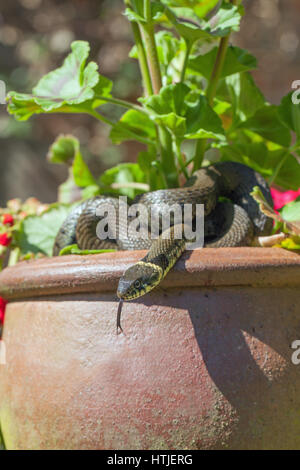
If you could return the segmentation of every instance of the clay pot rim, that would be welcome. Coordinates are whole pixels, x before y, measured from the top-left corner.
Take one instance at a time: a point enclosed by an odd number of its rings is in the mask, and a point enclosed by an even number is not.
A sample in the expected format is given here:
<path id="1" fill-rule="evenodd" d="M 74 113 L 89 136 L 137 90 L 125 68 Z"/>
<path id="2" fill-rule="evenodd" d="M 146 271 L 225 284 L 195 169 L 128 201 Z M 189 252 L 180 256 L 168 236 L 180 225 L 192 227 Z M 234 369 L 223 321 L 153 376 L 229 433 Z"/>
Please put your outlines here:
<path id="1" fill-rule="evenodd" d="M 184 254 L 167 276 L 160 286 L 164 288 L 197 287 L 214 288 L 220 286 L 300 286 L 300 255 L 281 249 L 240 247 L 242 248 L 205 248 L 183 253 Z M 145 255 L 145 251 L 123 251 L 119 252 L 85 256 L 67 256 L 22 262 L 13 267 L 7 268 L 0 273 L 0 295 L 8 300 L 21 300 L 27 298 L 45 297 L 56 295 L 110 292 L 116 292 L 118 281 L 124 270 L 141 258 Z"/>

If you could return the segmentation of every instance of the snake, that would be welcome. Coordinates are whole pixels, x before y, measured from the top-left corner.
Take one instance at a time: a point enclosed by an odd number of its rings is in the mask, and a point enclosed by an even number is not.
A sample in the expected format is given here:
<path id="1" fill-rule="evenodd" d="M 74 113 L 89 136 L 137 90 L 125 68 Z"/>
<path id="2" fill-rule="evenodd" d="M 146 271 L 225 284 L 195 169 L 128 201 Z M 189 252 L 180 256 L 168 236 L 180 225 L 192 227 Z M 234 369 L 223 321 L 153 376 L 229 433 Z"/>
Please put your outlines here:
<path id="1" fill-rule="evenodd" d="M 143 204 L 151 213 L 151 217 L 160 217 L 160 222 L 166 216 L 164 212 L 174 204 L 179 204 L 183 209 L 185 204 L 197 205 L 202 204 L 204 208 L 204 247 L 228 247 L 251 246 L 257 237 L 271 234 L 273 221 L 261 212 L 257 203 L 250 194 L 256 185 L 272 208 L 273 204 L 269 186 L 261 174 L 244 164 L 230 161 L 221 161 L 195 171 L 182 187 L 151 191 L 140 194 L 133 199 L 132 204 Z M 83 201 L 72 209 L 60 228 L 54 241 L 53 255 L 57 256 L 64 247 L 75 244 L 82 250 L 114 249 L 121 250 L 148 250 L 147 255 L 127 269 L 119 280 L 117 295 L 120 300 L 118 312 L 117 328 L 121 328 L 120 319 L 123 300 L 132 300 L 142 296 L 158 286 L 186 249 L 188 241 L 182 231 L 180 238 L 176 234 L 176 224 L 172 225 L 155 238 L 131 236 L 123 233 L 124 229 L 118 213 L 116 233 L 110 233 L 109 218 L 107 224 L 108 239 L 99 239 L 97 232 L 97 225 L 101 219 L 96 213 L 99 208 L 112 207 L 118 212 L 118 199 L 110 195 L 98 195 Z"/>

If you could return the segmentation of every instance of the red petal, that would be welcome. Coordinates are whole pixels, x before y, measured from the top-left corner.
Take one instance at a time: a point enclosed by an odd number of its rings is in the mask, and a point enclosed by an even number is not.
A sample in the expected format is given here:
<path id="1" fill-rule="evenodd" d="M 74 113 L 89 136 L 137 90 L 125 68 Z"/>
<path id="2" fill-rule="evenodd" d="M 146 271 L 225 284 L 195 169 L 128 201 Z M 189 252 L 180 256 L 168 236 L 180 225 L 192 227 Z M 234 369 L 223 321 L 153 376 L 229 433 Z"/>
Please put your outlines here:
<path id="1" fill-rule="evenodd" d="M 300 189 L 297 191 L 291 191 L 293 190 L 282 192 L 274 188 L 271 188 L 271 194 L 274 202 L 274 206 L 275 210 L 281 209 L 284 205 L 296 199 L 300 194 Z"/>
<path id="2" fill-rule="evenodd" d="M 1 296 L 0 298 L 0 324 L 3 324 L 4 322 L 5 314 L 5 310 L 7 302 L 8 301 L 5 301 Z"/>

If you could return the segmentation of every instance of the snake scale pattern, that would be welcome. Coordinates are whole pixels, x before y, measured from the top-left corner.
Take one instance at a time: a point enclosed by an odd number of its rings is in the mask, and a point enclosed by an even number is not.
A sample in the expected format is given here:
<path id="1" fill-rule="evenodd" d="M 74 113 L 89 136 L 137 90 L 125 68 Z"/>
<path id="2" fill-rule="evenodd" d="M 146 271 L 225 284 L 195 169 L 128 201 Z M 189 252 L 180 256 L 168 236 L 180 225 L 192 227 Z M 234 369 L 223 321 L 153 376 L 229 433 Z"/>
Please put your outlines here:
<path id="1" fill-rule="evenodd" d="M 205 246 L 212 247 L 224 247 L 247 246 L 251 245 L 255 237 L 269 234 L 272 228 L 272 221 L 260 211 L 258 205 L 250 194 L 254 186 L 258 186 L 269 204 L 273 205 L 268 185 L 262 176 L 247 166 L 239 163 L 226 161 L 214 164 L 196 171 L 183 187 L 174 189 L 161 190 L 145 193 L 136 197 L 132 203 L 143 203 L 150 211 L 150 206 L 158 209 L 165 204 L 170 205 L 176 203 L 182 206 L 187 203 L 194 204 L 204 204 L 205 224 Z M 119 282 L 117 294 L 121 300 L 130 300 L 141 296 L 153 289 L 159 284 L 185 250 L 187 241 L 184 237 L 179 239 L 175 237 L 174 226 L 168 229 L 168 233 L 154 240 L 131 237 L 125 238 L 121 236 L 123 228 L 119 221 L 116 239 L 100 240 L 96 234 L 96 228 L 100 218 L 95 215 L 96 208 L 103 204 L 113 204 L 117 211 L 118 199 L 110 196 L 97 196 L 81 203 L 72 210 L 57 234 L 52 254 L 57 256 L 63 247 L 76 243 L 82 250 L 91 249 L 114 248 L 121 250 L 130 250 L 149 249 L 147 255 L 141 260 L 126 270 Z M 161 212 L 161 218 L 165 215 Z"/>

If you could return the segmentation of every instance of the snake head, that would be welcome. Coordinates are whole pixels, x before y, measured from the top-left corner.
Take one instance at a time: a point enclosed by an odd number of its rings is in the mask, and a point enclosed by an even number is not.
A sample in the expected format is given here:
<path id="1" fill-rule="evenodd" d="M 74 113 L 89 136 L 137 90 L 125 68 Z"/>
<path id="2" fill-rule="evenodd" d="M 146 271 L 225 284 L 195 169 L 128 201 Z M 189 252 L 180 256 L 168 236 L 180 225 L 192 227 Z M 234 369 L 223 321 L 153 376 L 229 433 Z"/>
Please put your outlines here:
<path id="1" fill-rule="evenodd" d="M 145 294 L 154 288 L 160 282 L 163 273 L 162 268 L 154 264 L 144 261 L 140 261 L 126 270 L 119 282 L 117 294 L 120 299 L 127 300 L 131 300 L 139 297 Z"/>

